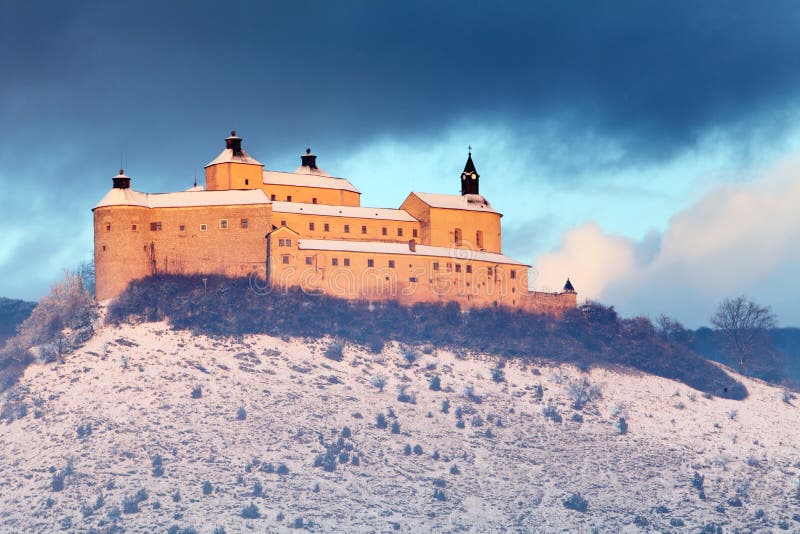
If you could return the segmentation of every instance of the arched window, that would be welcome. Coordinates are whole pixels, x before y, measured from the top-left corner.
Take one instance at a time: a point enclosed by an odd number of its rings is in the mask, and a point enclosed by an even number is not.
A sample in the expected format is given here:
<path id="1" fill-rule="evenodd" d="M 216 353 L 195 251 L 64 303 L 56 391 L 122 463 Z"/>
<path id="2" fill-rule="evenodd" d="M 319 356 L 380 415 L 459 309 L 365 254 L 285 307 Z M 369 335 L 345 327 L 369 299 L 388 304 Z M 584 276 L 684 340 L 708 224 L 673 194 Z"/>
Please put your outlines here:
<path id="1" fill-rule="evenodd" d="M 454 231 L 454 242 L 456 246 L 460 246 L 462 243 L 462 230 L 458 228 L 457 227 Z"/>
<path id="2" fill-rule="evenodd" d="M 476 247 L 480 250 L 484 248 L 483 239 L 483 234 L 481 230 L 477 230 L 479 231 L 476 231 L 475 243 Z"/>

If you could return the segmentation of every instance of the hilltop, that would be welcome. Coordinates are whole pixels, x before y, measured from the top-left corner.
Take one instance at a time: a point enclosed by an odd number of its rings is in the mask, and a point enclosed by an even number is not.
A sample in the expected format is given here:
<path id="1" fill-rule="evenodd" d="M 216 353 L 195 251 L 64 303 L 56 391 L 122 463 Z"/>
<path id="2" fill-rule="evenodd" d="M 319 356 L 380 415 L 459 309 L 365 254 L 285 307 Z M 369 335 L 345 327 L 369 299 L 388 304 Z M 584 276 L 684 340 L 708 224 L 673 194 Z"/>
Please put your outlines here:
<path id="1" fill-rule="evenodd" d="M 544 353 L 510 359 L 470 350 L 448 350 L 390 342 L 378 353 L 354 343 L 264 334 L 212 337 L 174 329 L 163 321 L 100 327 L 86 344 L 60 363 L 30 365 L 4 397 L 0 473 L 0 531 L 193 532 L 287 531 L 297 525 L 312 531 L 390 532 L 429 531 L 676 531 L 743 527 L 798 530 L 798 440 L 800 417 L 797 402 L 781 389 L 719 369 L 744 385 L 750 394 L 744 400 L 722 399 L 669 379 L 614 367 L 580 368 L 543 359 Z"/>

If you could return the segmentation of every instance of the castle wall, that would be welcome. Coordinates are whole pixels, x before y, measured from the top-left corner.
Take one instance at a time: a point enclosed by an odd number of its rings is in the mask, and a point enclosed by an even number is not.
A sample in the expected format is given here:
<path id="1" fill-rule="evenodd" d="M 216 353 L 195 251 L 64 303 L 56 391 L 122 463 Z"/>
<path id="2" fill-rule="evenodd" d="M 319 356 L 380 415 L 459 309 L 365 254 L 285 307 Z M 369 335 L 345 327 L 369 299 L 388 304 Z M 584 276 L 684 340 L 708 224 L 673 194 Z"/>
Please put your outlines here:
<path id="1" fill-rule="evenodd" d="M 208 166 L 205 170 L 206 176 L 206 190 L 249 189 L 255 189 L 263 186 L 263 166 L 259 165 L 230 162 L 228 163 L 220 163 Z"/>
<path id="2" fill-rule="evenodd" d="M 94 212 L 94 258 L 96 277 L 96 296 L 99 301 L 117 296 L 126 288 L 130 280 L 141 278 L 149 274 L 149 227 L 150 221 L 148 208 L 127 206 L 99 207 Z"/>
<path id="3" fill-rule="evenodd" d="M 411 239 L 419 239 L 419 223 L 415 222 L 368 218 L 330 216 L 307 214 L 285 213 L 275 211 L 273 215 L 273 225 L 278 226 L 285 225 L 307 238 L 320 239 L 391 242 L 407 242 Z M 366 226 L 366 233 L 362 233 L 362 226 Z M 328 230 L 324 229 L 327 223 Z"/>
<path id="4" fill-rule="evenodd" d="M 297 202 L 301 203 L 349 206 L 360 206 L 360 194 L 354 192 L 341 189 L 335 189 L 284 185 L 274 184 L 261 184 L 260 186 L 271 200 Z"/>

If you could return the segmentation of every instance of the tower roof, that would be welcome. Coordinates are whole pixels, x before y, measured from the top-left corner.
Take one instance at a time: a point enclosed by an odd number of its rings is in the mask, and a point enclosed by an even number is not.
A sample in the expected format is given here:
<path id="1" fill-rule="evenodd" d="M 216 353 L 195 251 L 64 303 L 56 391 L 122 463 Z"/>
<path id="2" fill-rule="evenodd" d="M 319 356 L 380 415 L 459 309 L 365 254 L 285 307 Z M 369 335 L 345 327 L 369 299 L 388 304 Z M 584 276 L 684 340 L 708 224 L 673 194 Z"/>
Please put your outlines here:
<path id="1" fill-rule="evenodd" d="M 207 167 L 222 163 L 239 163 L 257 165 L 263 166 L 263 164 L 250 156 L 245 150 L 241 148 L 242 137 L 237 136 L 236 130 L 232 130 L 230 136 L 226 138 L 226 148 L 212 161 L 205 166 Z"/>
<path id="2" fill-rule="evenodd" d="M 471 149 L 468 154 L 468 158 L 466 162 L 465 167 L 463 172 L 466 173 L 473 173 L 473 172 L 477 173 L 474 163 L 471 157 Z"/>
<path id="3" fill-rule="evenodd" d="M 564 292 L 575 292 L 574 286 L 572 284 L 569 278 L 568 278 L 563 288 Z"/>

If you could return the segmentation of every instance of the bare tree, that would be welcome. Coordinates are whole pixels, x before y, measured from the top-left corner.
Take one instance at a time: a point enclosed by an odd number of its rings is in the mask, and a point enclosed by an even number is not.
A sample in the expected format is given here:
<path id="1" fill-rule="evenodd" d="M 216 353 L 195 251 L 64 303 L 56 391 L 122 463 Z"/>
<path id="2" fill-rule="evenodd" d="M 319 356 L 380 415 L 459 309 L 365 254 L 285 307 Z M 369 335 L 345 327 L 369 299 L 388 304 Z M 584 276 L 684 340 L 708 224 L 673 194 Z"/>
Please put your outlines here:
<path id="1" fill-rule="evenodd" d="M 767 331 L 777 326 L 777 318 L 768 306 L 762 306 L 742 296 L 731 299 L 725 299 L 719 306 L 716 312 L 711 318 L 712 325 L 724 334 L 729 350 L 736 359 L 743 374 L 745 374 L 750 360 L 760 352 L 767 352 L 771 350 Z"/>

